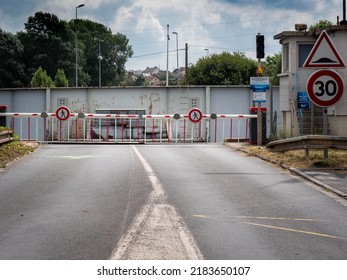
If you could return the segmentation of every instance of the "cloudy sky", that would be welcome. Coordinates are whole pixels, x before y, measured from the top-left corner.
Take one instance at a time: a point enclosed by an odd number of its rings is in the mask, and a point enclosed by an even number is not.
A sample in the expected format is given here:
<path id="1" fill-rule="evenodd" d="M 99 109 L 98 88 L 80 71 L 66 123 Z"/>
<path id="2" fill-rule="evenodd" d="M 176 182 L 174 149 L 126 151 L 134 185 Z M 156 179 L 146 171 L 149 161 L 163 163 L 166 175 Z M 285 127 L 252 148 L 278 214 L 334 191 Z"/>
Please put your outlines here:
<path id="1" fill-rule="evenodd" d="M 177 37 L 178 39 L 179 66 L 185 66 L 185 54 L 183 50 L 186 42 L 189 47 L 188 62 L 193 63 L 205 55 L 227 51 L 231 52 L 236 51 L 244 52 L 248 57 L 255 59 L 255 37 L 258 32 L 265 35 L 265 48 L 266 55 L 271 55 L 280 51 L 280 45 L 278 41 L 273 39 L 274 35 L 284 31 L 294 30 L 295 23 L 306 23 L 308 26 L 322 19 L 329 20 L 335 24 L 338 15 L 342 18 L 342 0 L 200 0 L 68 0 L 0 0 L 0 28 L 8 32 L 14 33 L 24 29 L 24 24 L 28 18 L 38 11 L 53 13 L 61 19 L 69 20 L 75 17 L 76 7 L 81 4 L 86 5 L 78 10 L 78 17 L 88 19 L 99 22 L 111 28 L 113 33 L 119 32 L 125 34 L 129 39 L 134 51 L 134 55 L 126 64 L 127 69 L 138 70 L 156 66 L 165 71 L 167 60 L 167 25 L 169 25 L 169 70 L 171 71 L 177 67 Z M 171 32 L 178 32 L 177 36 Z"/>

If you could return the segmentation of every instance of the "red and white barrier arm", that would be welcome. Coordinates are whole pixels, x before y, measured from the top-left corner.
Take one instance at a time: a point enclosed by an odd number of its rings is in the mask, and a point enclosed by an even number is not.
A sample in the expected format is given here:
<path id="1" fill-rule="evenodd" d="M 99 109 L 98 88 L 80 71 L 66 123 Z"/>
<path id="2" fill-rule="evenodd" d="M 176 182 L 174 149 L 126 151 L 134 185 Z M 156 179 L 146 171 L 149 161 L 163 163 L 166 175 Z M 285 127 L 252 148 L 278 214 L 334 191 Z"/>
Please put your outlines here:
<path id="1" fill-rule="evenodd" d="M 139 117 L 139 115 L 133 114 L 94 114 L 84 113 L 86 119 L 87 118 L 95 118 L 116 119 L 114 118 L 121 119 L 138 119 Z"/>
<path id="2" fill-rule="evenodd" d="M 232 119 L 248 118 L 257 118 L 257 115 L 249 114 L 217 114 L 217 118 L 222 118 L 229 119 L 234 118 Z"/>
<path id="3" fill-rule="evenodd" d="M 0 116 L 11 117 L 16 117 L 20 118 L 21 117 L 32 118 L 36 118 L 41 117 L 41 113 L 0 113 Z"/>
<path id="4" fill-rule="evenodd" d="M 143 115 L 143 118 L 146 119 L 169 119 L 174 118 L 174 115 Z"/>

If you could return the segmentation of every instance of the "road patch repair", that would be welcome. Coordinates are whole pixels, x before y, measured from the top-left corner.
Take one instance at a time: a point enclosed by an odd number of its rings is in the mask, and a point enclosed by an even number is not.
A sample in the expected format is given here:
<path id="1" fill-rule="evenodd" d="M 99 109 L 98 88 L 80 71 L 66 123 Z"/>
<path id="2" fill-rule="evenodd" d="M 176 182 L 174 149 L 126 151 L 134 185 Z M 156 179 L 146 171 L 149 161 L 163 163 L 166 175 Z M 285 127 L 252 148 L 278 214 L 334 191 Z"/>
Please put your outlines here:
<path id="1" fill-rule="evenodd" d="M 198 247 L 193 237 L 182 219 L 174 207 L 168 204 L 165 192 L 158 178 L 151 167 L 135 146 L 131 147 L 139 159 L 143 166 L 153 189 L 150 194 L 145 204 L 134 219 L 129 227 L 116 246 L 109 259 L 116 260 L 198 260 L 204 258 Z"/>

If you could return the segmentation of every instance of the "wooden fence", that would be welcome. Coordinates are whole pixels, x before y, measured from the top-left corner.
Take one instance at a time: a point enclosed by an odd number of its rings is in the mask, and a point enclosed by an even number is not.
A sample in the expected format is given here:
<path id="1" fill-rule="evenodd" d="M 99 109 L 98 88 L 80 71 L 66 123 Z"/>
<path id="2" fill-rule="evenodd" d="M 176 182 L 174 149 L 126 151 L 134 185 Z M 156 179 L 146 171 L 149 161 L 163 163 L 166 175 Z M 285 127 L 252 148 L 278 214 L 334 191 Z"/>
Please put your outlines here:
<path id="1" fill-rule="evenodd" d="M 12 130 L 4 129 L 6 130 L 1 130 L 0 133 L 0 145 L 7 143 L 14 140 L 13 132 Z"/>

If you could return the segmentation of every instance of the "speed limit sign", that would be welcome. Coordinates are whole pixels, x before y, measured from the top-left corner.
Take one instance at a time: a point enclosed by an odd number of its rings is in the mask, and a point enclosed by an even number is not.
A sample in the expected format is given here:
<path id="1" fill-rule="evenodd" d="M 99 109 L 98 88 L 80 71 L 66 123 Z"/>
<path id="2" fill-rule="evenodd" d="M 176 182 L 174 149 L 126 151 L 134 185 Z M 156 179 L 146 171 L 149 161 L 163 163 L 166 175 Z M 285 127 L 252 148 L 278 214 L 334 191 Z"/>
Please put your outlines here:
<path id="1" fill-rule="evenodd" d="M 344 89 L 344 85 L 341 75 L 334 71 L 330 70 L 323 69 L 325 70 L 318 70 L 311 75 L 308 80 L 306 86 L 308 94 L 312 102 L 318 106 L 325 107 L 329 107 L 335 105 L 341 98 L 343 94 Z"/>

